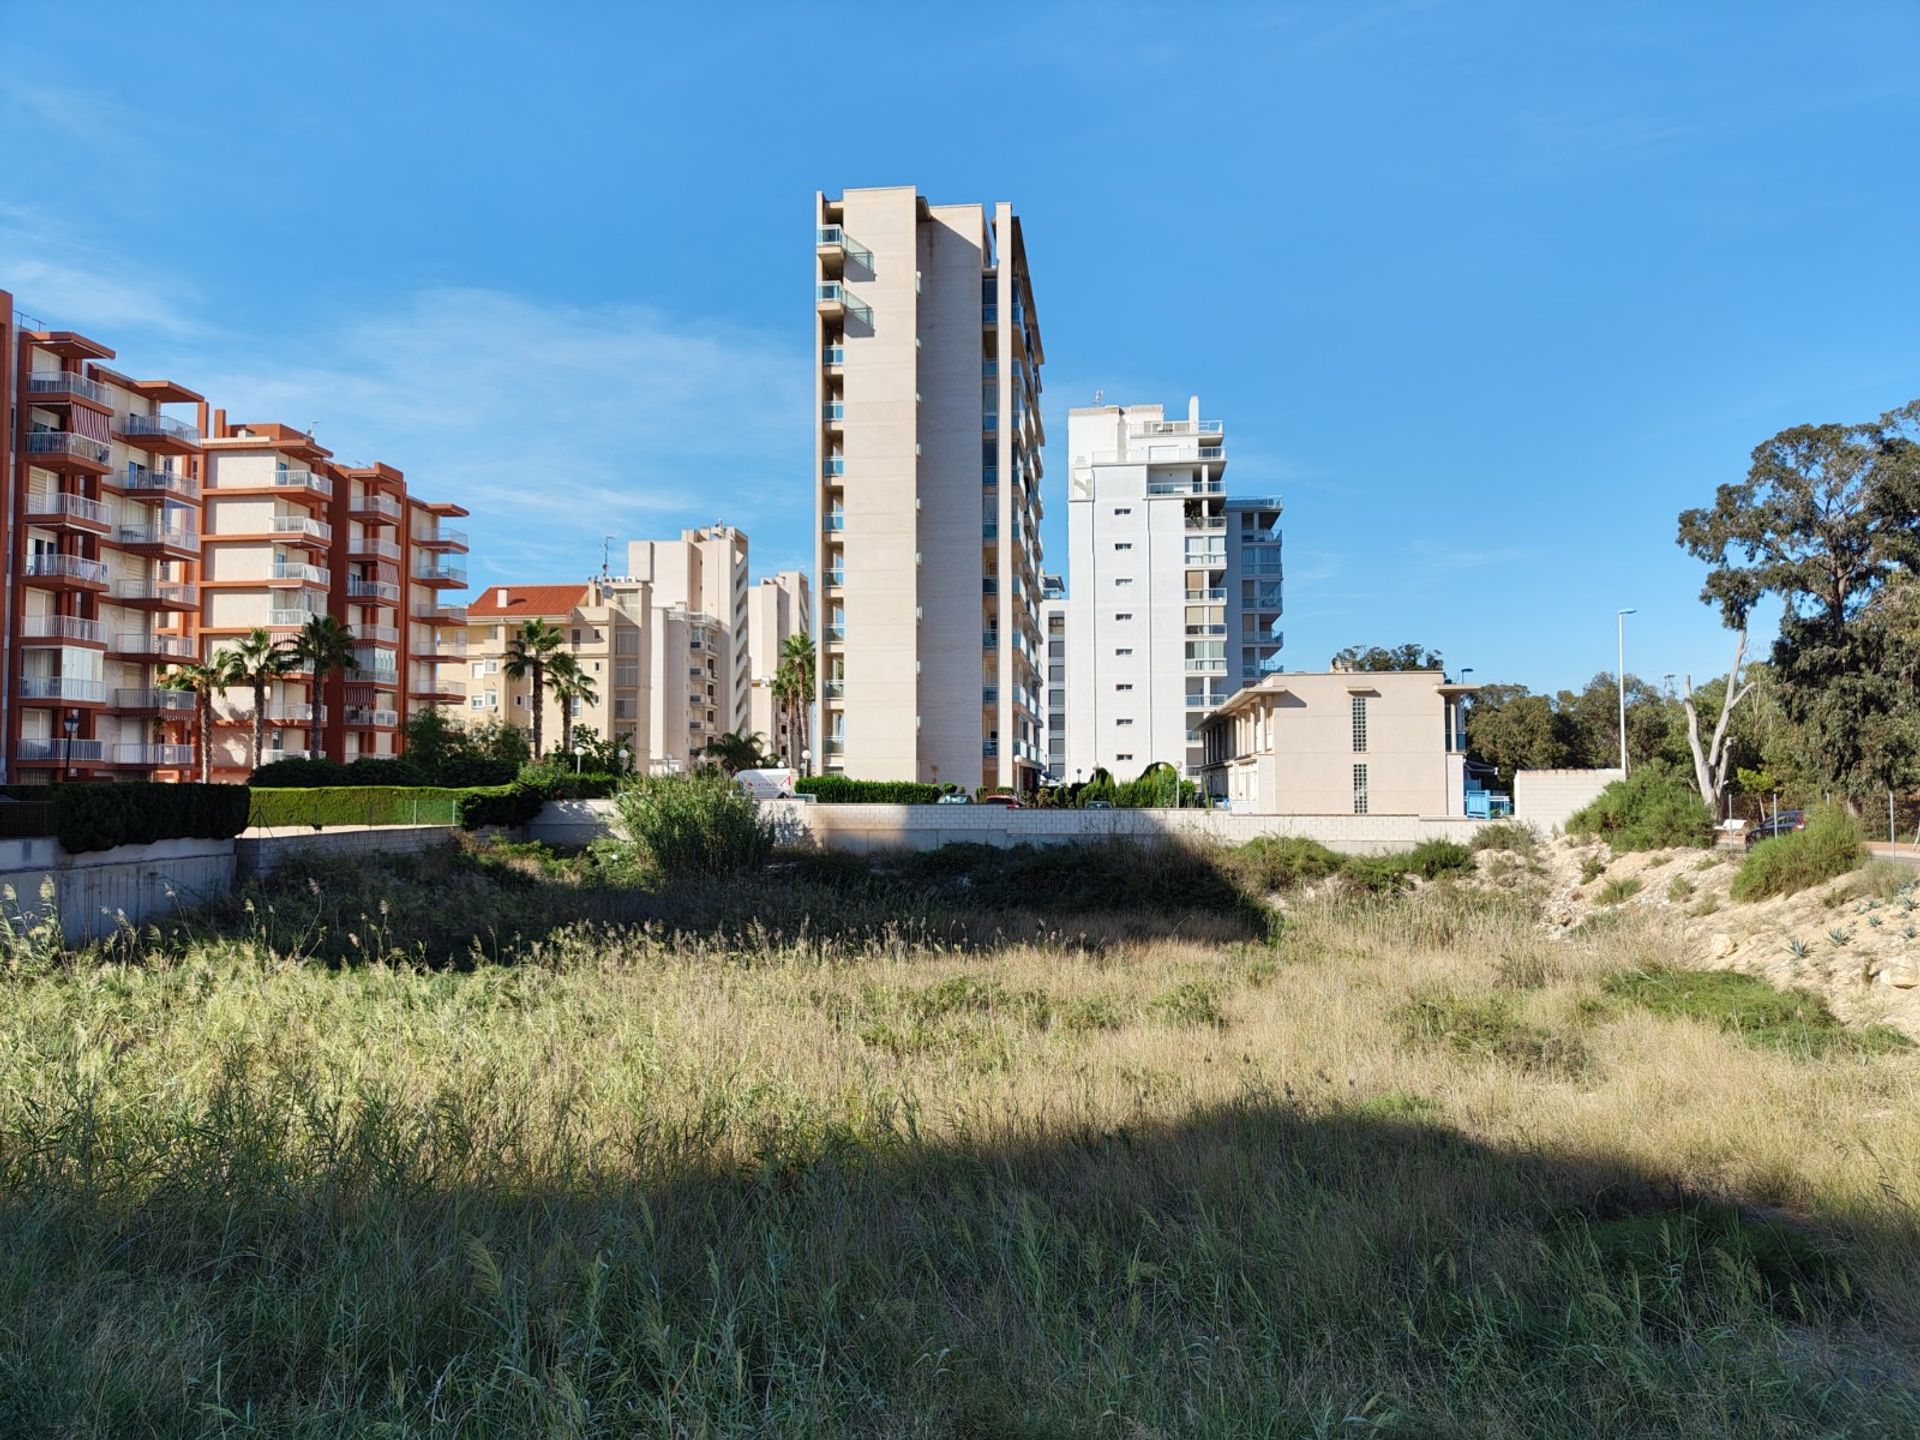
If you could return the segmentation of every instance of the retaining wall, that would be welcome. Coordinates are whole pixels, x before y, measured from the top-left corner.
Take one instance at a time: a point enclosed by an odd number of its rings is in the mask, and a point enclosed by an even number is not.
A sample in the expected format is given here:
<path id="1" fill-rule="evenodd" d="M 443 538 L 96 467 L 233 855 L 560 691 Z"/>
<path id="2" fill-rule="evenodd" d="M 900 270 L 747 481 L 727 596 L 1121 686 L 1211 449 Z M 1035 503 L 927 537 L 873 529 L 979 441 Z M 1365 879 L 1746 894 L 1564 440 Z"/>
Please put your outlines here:
<path id="1" fill-rule="evenodd" d="M 453 842 L 459 827 L 443 825 L 348 827 L 318 831 L 248 831 L 235 842 L 236 871 L 242 879 L 266 876 L 291 859 L 348 859 L 375 854 L 386 855 L 418 854 Z"/>
<path id="2" fill-rule="evenodd" d="M 1601 769 L 1556 769 L 1520 770 L 1516 772 L 1514 790 L 1514 819 L 1531 824 L 1543 834 L 1552 834 L 1562 830 L 1570 817 L 1588 804 L 1609 784 L 1623 777 L 1619 768 Z"/>
<path id="3" fill-rule="evenodd" d="M 1238 814 L 1205 810 L 1010 810 L 989 806 L 822 804 L 799 801 L 763 801 L 761 809 L 775 820 L 783 843 L 861 852 L 901 849 L 928 850 L 963 842 L 995 845 L 1093 843 L 1120 839 L 1149 844 L 1185 837 L 1238 845 L 1260 836 L 1305 836 L 1346 854 L 1374 854 L 1408 849 L 1431 838 L 1467 841 L 1485 821 L 1400 815 L 1283 816 Z M 551 802 L 528 828 L 529 838 L 551 843 L 584 843 L 609 834 L 611 803 L 606 801 Z"/>
<path id="4" fill-rule="evenodd" d="M 0 886 L 14 892 L 11 902 L 0 896 L 10 919 L 32 925 L 45 919 L 48 908 L 41 893 L 50 881 L 62 934 L 70 945 L 108 935 L 124 923 L 138 925 L 227 893 L 234 881 L 236 840 L 174 839 L 71 856 L 51 838 L 0 842 Z"/>

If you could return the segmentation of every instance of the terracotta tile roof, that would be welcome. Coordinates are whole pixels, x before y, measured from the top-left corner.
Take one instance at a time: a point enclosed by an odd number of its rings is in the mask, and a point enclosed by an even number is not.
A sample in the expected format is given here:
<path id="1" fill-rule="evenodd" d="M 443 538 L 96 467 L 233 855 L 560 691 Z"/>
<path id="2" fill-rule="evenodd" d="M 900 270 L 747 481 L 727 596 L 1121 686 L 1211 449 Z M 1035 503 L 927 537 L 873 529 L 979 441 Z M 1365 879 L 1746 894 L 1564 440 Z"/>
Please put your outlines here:
<path id="1" fill-rule="evenodd" d="M 565 616 L 587 596 L 587 587 L 582 584 L 560 585 L 508 585 L 489 585 L 468 603 L 469 618 L 484 616 L 504 616 L 525 618 Z"/>

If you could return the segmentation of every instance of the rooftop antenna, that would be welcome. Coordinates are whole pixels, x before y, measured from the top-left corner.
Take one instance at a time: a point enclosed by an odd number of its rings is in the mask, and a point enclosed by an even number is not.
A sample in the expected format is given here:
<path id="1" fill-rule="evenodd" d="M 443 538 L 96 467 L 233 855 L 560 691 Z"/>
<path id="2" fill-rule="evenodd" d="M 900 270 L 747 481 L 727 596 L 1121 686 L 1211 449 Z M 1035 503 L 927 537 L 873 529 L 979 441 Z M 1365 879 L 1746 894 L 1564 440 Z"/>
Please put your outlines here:
<path id="1" fill-rule="evenodd" d="M 1104 388 L 1097 388 L 1094 395 L 1093 404 L 1097 406 L 1103 404 Z"/>
<path id="2" fill-rule="evenodd" d="M 603 561 L 602 574 L 603 578 L 610 578 L 610 548 L 614 536 L 608 534 L 603 537 Z"/>

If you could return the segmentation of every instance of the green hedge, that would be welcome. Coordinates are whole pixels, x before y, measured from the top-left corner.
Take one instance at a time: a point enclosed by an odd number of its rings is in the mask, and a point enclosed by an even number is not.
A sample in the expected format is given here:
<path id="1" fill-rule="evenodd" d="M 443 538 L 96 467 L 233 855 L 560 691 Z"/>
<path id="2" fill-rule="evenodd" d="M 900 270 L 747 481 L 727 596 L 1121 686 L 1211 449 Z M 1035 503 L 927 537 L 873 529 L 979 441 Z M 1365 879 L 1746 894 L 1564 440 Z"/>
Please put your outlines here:
<path id="1" fill-rule="evenodd" d="M 411 824 L 454 824 L 460 821 L 460 801 L 474 791 L 436 787 L 406 786 L 327 786 L 310 788 L 263 788 L 252 791 L 249 818 L 253 826 L 277 828 L 308 828 L 319 826 Z"/>
<path id="2" fill-rule="evenodd" d="M 458 806 L 458 821 L 464 828 L 475 829 L 485 826 L 517 826 L 527 824 L 537 816 L 549 798 L 541 786 L 516 783 L 512 785 L 472 790 L 463 793 Z"/>
<path id="3" fill-rule="evenodd" d="M 357 786 L 425 788 L 465 788 L 506 785 L 518 778 L 520 767 L 513 762 L 473 756 L 453 756 L 437 767 L 423 766 L 409 757 L 364 756 L 345 764 L 330 760 L 290 757 L 268 763 L 254 771 L 249 783 L 256 788 L 323 788 Z"/>
<path id="4" fill-rule="evenodd" d="M 54 836 L 68 853 L 83 853 L 177 838 L 230 839 L 248 825 L 247 787 L 227 784 L 129 782 L 125 783 L 68 782 L 49 786 L 7 787 L 6 793 L 12 798 L 49 803 L 52 807 Z"/>
<path id="5" fill-rule="evenodd" d="M 860 803 L 933 804 L 943 792 L 944 787 L 924 782 L 859 780 L 837 775 L 802 777 L 795 785 L 796 793 L 813 796 L 818 803 Z"/>

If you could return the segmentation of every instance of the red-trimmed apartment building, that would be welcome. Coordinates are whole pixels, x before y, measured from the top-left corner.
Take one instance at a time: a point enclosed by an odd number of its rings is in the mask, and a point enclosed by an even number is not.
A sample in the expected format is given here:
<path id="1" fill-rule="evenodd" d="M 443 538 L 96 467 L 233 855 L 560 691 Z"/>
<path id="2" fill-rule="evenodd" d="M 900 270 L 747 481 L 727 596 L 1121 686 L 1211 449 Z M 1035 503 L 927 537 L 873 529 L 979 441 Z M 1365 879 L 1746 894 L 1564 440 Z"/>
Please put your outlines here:
<path id="1" fill-rule="evenodd" d="M 51 329 L 17 311 L 9 292 L 0 291 L 0 427 L 7 449 L 0 485 L 6 540 L 0 563 L 0 779 L 16 784 L 55 779 L 194 779 L 207 742 L 214 779 L 241 779 L 249 768 L 253 717 L 249 687 L 236 687 L 217 701 L 213 736 L 195 735 L 192 699 L 158 684 L 174 664 L 211 654 L 260 626 L 289 639 L 316 612 L 340 616 L 357 636 L 354 670 L 329 676 L 315 697 L 311 676 L 285 675 L 269 690 L 267 755 L 305 754 L 317 704 L 320 751 L 335 760 L 400 753 L 402 727 L 412 707 L 462 701 L 467 615 L 450 594 L 465 587 L 466 535 L 443 523 L 467 512 L 412 496 L 399 469 L 343 465 L 308 435 L 283 425 L 234 423 L 198 393 L 170 380 L 133 378 L 113 368 L 114 350 L 77 332 Z"/>

